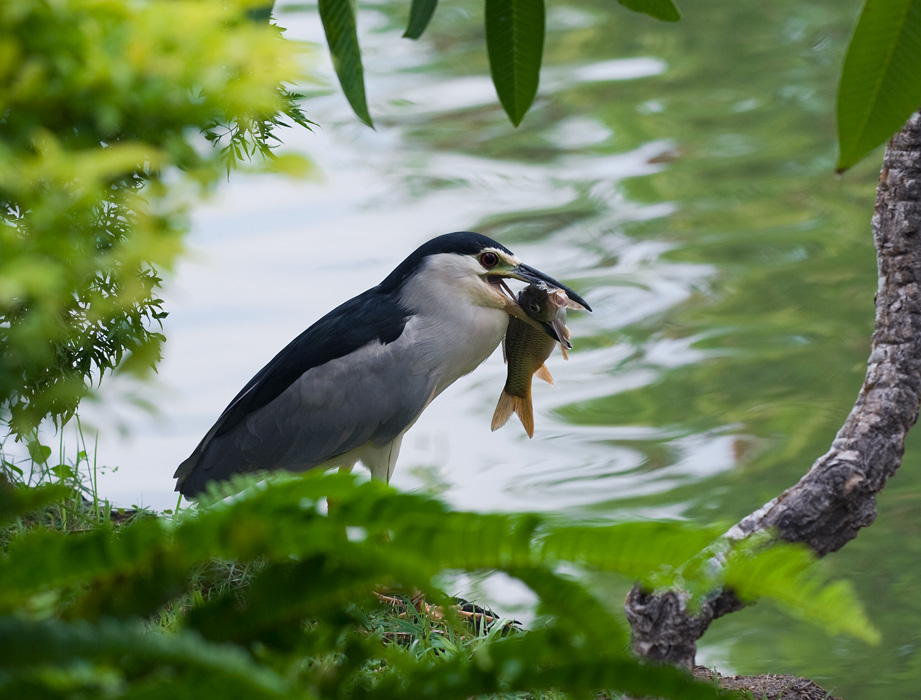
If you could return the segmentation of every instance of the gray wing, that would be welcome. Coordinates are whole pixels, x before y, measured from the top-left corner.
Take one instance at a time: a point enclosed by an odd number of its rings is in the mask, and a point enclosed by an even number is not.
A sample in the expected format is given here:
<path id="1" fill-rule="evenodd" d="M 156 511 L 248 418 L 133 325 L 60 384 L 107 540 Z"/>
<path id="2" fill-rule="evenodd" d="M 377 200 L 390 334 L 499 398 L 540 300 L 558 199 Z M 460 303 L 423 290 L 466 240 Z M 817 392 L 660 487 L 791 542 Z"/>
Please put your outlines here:
<path id="1" fill-rule="evenodd" d="M 235 426 L 219 435 L 221 423 L 215 425 L 196 450 L 178 469 L 183 494 L 189 496 L 199 493 L 208 481 L 225 479 L 237 473 L 268 469 L 305 470 L 329 462 L 369 442 L 376 446 L 387 444 L 413 423 L 433 396 L 436 381 L 431 372 L 415 363 L 408 333 L 391 343 L 371 342 L 346 355 L 307 370 L 273 400 L 249 414 Z"/>

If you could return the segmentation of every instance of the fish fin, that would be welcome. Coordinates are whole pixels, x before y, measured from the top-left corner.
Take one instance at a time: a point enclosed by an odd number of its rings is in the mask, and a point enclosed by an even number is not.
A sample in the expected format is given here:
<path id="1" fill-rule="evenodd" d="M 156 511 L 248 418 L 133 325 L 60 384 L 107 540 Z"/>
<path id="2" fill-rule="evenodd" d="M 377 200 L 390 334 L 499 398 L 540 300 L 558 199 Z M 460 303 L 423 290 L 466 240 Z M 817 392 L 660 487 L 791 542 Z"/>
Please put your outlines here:
<path id="1" fill-rule="evenodd" d="M 571 338 L 571 333 L 565 323 L 565 319 L 558 316 L 551 321 L 551 327 L 554 331 L 560 343 L 561 347 L 568 349 L 572 349 Z"/>
<path id="2" fill-rule="evenodd" d="M 533 438 L 534 429 L 533 412 L 531 397 L 529 392 L 527 396 L 521 397 L 514 397 L 515 405 L 514 409 L 529 437 Z"/>
<path id="3" fill-rule="evenodd" d="M 542 380 L 546 382 L 551 385 L 555 384 L 554 383 L 553 378 L 551 374 L 546 366 L 546 364 L 542 364 L 534 373 L 537 378 Z"/>
<path id="4" fill-rule="evenodd" d="M 517 414 L 529 437 L 533 438 L 533 409 L 530 396 L 522 397 L 514 396 L 503 390 L 493 416 L 491 426 L 492 432 L 505 424 L 513 413 Z"/>
<path id="5" fill-rule="evenodd" d="M 565 324 L 565 320 L 558 317 L 552 321 L 551 325 L 555 332 L 559 341 L 559 344 L 564 360 L 568 360 L 568 355 L 567 351 L 573 347 L 570 341 L 571 335 L 569 329 Z"/>
<path id="6" fill-rule="evenodd" d="M 515 401 L 515 397 L 511 396 L 508 392 L 503 389 L 496 407 L 491 424 L 491 430 L 495 431 L 506 423 L 513 413 L 517 411 Z"/>

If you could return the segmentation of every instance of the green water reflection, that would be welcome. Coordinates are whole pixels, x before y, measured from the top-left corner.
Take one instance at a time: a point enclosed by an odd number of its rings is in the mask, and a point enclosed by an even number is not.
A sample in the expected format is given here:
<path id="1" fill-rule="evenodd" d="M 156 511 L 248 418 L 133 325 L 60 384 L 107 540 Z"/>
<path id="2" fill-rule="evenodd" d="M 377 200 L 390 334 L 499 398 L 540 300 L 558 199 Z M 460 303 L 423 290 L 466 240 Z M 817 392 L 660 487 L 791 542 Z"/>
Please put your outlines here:
<path id="1" fill-rule="evenodd" d="M 635 426 L 633 435 L 607 438 L 604 444 L 642 456 L 632 473 L 652 474 L 673 468 L 689 441 L 721 443 L 730 454 L 731 468 L 709 469 L 699 463 L 664 487 L 625 494 L 601 492 L 582 512 L 603 518 L 660 507 L 702 522 L 736 520 L 792 484 L 823 453 L 852 405 L 863 376 L 872 324 L 876 265 L 869 231 L 880 152 L 840 179 L 834 178 L 834 92 L 846 39 L 861 4 L 856 0 L 763 3 L 702 0 L 682 3 L 683 21 L 664 25 L 601 0 L 584 0 L 551 7 L 545 76 L 538 102 L 519 130 L 511 130 L 492 102 L 405 113 L 395 100 L 377 120 L 399 125 L 407 149 L 418 152 L 419 170 L 402 175 L 407 196 L 452 187 L 474 174 L 431 165 L 451 152 L 523 168 L 519 176 L 560 192 L 560 200 L 523 211 L 500 211 L 485 217 L 479 229 L 510 243 L 548 239 L 571 243 L 593 262 L 587 267 L 573 261 L 570 274 L 594 305 L 618 311 L 579 322 L 578 349 L 613 388 L 607 395 L 576 399 L 556 411 L 571 426 Z M 844 698 L 915 698 L 921 671 L 921 479 L 917 467 L 920 437 L 917 430 L 907 448 L 904 468 L 881 496 L 878 522 L 826 564 L 834 573 L 854 581 L 884 637 L 879 648 L 828 636 L 762 605 L 718 621 L 704 639 L 703 658 L 740 673 L 797 673 L 813 677 Z M 440 7 L 426 40 L 439 51 L 425 71 L 450 76 L 486 74 L 476 3 L 458 2 Z M 394 37 L 405 21 L 406 5 L 378 4 L 380 32 Z M 673 300 L 656 283 L 662 269 L 680 281 Z M 636 305 L 615 300 L 651 297 L 648 313 L 635 314 Z M 634 164 L 629 178 L 610 175 L 620 159 Z M 508 175 L 509 188 L 521 182 Z"/>

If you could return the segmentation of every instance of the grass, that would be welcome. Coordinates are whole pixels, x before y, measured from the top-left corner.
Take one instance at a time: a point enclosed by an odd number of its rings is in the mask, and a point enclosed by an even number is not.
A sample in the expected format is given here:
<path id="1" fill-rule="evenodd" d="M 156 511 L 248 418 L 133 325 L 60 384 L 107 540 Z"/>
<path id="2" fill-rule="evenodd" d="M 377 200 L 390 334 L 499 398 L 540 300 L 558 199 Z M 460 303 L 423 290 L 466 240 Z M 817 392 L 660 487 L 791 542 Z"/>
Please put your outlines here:
<path id="1" fill-rule="evenodd" d="M 67 445 L 65 429 L 59 430 L 56 459 L 51 459 L 54 452 L 50 446 L 41 443 L 37 435 L 24 442 L 26 454 L 16 456 L 5 448 L 5 443 L 0 443 L 0 476 L 13 486 L 30 487 L 52 484 L 60 487 L 60 498 L 48 504 L 42 511 L 30 514 L 27 520 L 18 520 L 17 526 L 23 528 L 40 526 L 53 531 L 66 532 L 85 530 L 113 524 L 128 522 L 134 518 L 153 514 L 138 508 L 116 508 L 106 499 L 100 497 L 98 483 L 101 468 L 97 461 L 98 449 L 98 433 L 91 452 L 88 448 L 80 419 L 76 417 L 72 424 L 75 451 Z"/>

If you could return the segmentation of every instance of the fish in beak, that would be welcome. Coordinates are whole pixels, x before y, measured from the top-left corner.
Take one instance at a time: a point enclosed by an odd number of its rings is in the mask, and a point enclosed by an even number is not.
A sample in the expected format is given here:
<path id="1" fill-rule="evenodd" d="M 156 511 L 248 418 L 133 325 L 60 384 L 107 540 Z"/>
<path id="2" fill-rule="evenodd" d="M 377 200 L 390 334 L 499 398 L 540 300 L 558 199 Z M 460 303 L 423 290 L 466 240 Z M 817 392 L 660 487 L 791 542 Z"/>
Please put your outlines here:
<path id="1" fill-rule="evenodd" d="M 503 291 L 506 303 L 505 309 L 510 315 L 543 332 L 558 342 L 563 350 L 571 349 L 568 332 L 565 326 L 565 315 L 561 316 L 564 320 L 562 324 L 555 318 L 552 322 L 542 321 L 522 308 L 517 297 L 503 280 L 508 279 L 516 279 L 542 289 L 548 294 L 558 289 L 560 293 L 553 297 L 557 306 L 577 310 L 591 311 L 589 304 L 573 290 L 548 275 L 521 262 L 514 267 L 488 276 L 488 281 Z"/>
<path id="2" fill-rule="evenodd" d="M 559 289 L 564 291 L 568 299 L 567 308 L 587 311 L 591 312 L 592 310 L 588 303 L 579 295 L 567 286 L 557 281 L 551 277 L 528 265 L 521 263 L 510 271 L 507 276 L 527 282 L 529 284 L 535 284 L 550 289 Z"/>
<path id="3" fill-rule="evenodd" d="M 569 331 L 566 325 L 566 308 L 584 308 L 581 304 L 570 299 L 562 288 L 549 288 L 545 281 L 530 284 L 518 294 L 519 307 L 537 324 L 537 329 L 532 325 L 519 321 L 517 316 L 510 319 L 503 346 L 504 355 L 508 364 L 507 378 L 493 417 L 491 427 L 493 431 L 505 424 L 513 413 L 517 414 L 529 437 L 533 437 L 534 425 L 531 385 L 534 375 L 552 384 L 552 377 L 545 364 L 558 340 L 563 356 L 567 357 L 567 349 L 571 348 Z"/>

